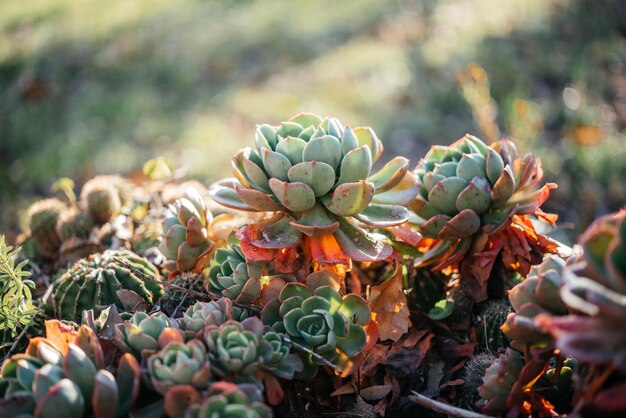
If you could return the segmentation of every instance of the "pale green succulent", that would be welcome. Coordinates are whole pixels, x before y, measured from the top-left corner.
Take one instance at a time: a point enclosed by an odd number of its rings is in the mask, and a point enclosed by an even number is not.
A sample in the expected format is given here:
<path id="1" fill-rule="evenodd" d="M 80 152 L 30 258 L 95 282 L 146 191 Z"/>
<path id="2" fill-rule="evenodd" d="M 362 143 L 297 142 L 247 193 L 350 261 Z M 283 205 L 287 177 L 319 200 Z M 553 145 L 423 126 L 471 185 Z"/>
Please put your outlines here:
<path id="1" fill-rule="evenodd" d="M 262 266 L 254 262 L 247 263 L 244 255 L 239 246 L 234 245 L 227 248 L 221 248 L 216 251 L 214 257 L 214 261 L 215 265 L 210 269 L 208 274 L 209 282 L 209 290 L 213 292 L 219 293 L 228 298 L 244 304 L 253 304 L 258 298 L 262 289 L 261 277 L 262 271 Z"/>
<path id="2" fill-rule="evenodd" d="M 257 386 L 248 384 L 237 385 L 227 382 L 216 382 L 208 389 L 208 396 L 202 404 L 192 406 L 185 412 L 185 418 L 272 418 L 273 414 L 270 408 L 263 403 L 263 398 L 261 393 Z"/>
<path id="3" fill-rule="evenodd" d="M 277 126 L 259 125 L 256 131 L 256 147 L 243 149 L 234 156 L 232 166 L 236 179 L 223 181 L 214 186 L 211 193 L 215 200 L 222 205 L 241 210 L 277 212 L 286 215 L 262 227 L 262 237 L 252 241 L 252 245 L 266 249 L 277 249 L 290 247 L 301 241 L 303 235 L 314 237 L 333 233 L 339 246 L 349 258 L 361 261 L 382 260 L 391 254 L 391 246 L 372 236 L 363 226 L 384 227 L 398 225 L 408 220 L 409 213 L 405 206 L 415 197 L 417 190 L 415 177 L 408 171 L 408 159 L 396 157 L 376 173 L 371 173 L 372 167 L 382 154 L 382 144 L 371 128 L 352 128 L 342 125 L 336 118 L 324 118 L 308 113 L 301 113 Z"/>
<path id="4" fill-rule="evenodd" d="M 162 394 L 166 394 L 167 390 L 176 385 L 190 385 L 197 389 L 206 389 L 211 382 L 212 375 L 211 368 L 205 345 L 200 340 L 192 340 L 184 344 L 176 343 L 171 343 L 166 346 L 160 351 L 150 356 L 147 361 L 147 369 L 150 382 L 156 391 Z"/>
<path id="5" fill-rule="evenodd" d="M 209 325 L 213 325 L 218 326 L 229 320 L 241 321 L 248 317 L 248 311 L 238 307 L 234 307 L 230 299 L 226 298 L 222 298 L 216 301 L 206 302 L 197 302 L 186 310 L 182 317 L 178 319 L 179 326 L 184 332 L 188 340 L 201 335 L 205 327 Z"/>
<path id="6" fill-rule="evenodd" d="M 125 351 L 131 352 L 137 356 L 144 350 L 155 350 L 159 349 L 159 338 L 165 329 L 176 325 L 176 321 L 159 312 L 149 315 L 144 312 L 137 312 L 131 317 L 129 321 L 116 325 L 115 331 L 117 344 Z"/>

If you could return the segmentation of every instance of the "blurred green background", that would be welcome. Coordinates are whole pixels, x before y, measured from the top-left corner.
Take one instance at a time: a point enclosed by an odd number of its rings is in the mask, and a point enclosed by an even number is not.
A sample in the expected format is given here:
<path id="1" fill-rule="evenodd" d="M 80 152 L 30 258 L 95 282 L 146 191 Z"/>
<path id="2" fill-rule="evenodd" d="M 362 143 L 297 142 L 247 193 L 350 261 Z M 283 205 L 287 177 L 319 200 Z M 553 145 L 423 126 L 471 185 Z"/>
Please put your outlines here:
<path id="1" fill-rule="evenodd" d="M 37 196 L 50 194 L 50 184 L 63 175 L 75 178 L 78 184 L 96 173 L 128 173 L 156 154 L 168 157 L 206 183 L 230 175 L 229 162 L 234 151 L 252 142 L 255 123 L 277 123 L 302 110 L 334 115 L 352 126 L 371 125 L 384 141 L 387 155 L 404 154 L 416 163 L 432 143 L 448 144 L 468 131 L 489 140 L 512 136 L 522 151 L 535 151 L 542 159 L 547 178 L 561 186 L 545 209 L 561 214 L 560 235 L 569 240 L 595 216 L 620 207 L 626 202 L 626 8 L 624 0 L 353 0 L 347 1 L 325 0 L 4 0 L 0 1 L 0 222 L 4 229 L 14 228 L 25 206 Z"/>

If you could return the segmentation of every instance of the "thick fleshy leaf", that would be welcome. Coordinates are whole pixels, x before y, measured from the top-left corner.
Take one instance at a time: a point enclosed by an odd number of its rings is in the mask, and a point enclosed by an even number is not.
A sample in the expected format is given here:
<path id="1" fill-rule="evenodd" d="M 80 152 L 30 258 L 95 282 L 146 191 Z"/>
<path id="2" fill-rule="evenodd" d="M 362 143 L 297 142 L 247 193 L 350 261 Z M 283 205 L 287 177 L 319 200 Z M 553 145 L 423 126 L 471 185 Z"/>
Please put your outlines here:
<path id="1" fill-rule="evenodd" d="M 310 186 L 316 196 L 320 196 L 324 195 L 330 191 L 334 185 L 335 181 L 335 172 L 331 166 L 322 162 L 310 161 L 308 162 L 302 162 L 295 165 L 289 169 L 288 174 L 289 181 L 293 183 L 298 182 L 304 183 Z"/>
<path id="2" fill-rule="evenodd" d="M 464 190 L 460 192 L 456 200 L 455 204 L 458 211 L 462 211 L 469 208 L 478 214 L 481 214 L 489 209 L 492 203 L 491 192 L 491 188 L 488 181 L 483 177 L 477 177 L 472 178 L 469 185 Z"/>
<path id="3" fill-rule="evenodd" d="M 428 172 L 423 175 L 422 180 L 423 189 L 427 192 L 430 192 L 435 185 L 446 178 L 443 174 L 440 174 L 432 172 Z M 427 193 L 424 195 L 427 196 Z"/>
<path id="4" fill-rule="evenodd" d="M 46 418 L 82 417 L 85 409 L 85 401 L 78 386 L 69 379 L 64 379 L 59 382 L 50 388 L 48 394 L 43 397 L 37 404 L 34 415 L 37 417 Z"/>
<path id="5" fill-rule="evenodd" d="M 294 137 L 287 137 L 287 138 L 279 142 L 276 147 L 276 151 L 282 154 L 288 158 L 292 165 L 295 165 L 302 162 L 302 154 L 305 147 L 307 143 L 302 139 Z"/>
<path id="6" fill-rule="evenodd" d="M 322 297 L 318 296 L 311 296 L 302 303 L 301 307 L 307 315 L 313 314 L 316 310 L 320 310 L 327 311 L 330 309 L 331 305 L 330 301 Z"/>
<path id="7" fill-rule="evenodd" d="M 380 157 L 383 151 L 383 147 L 381 142 L 374 131 L 371 127 L 356 127 L 353 131 L 358 139 L 360 145 L 366 145 L 370 148 L 372 156 L 373 162 L 376 162 Z"/>
<path id="8" fill-rule="evenodd" d="M 266 192 L 270 191 L 268 180 L 269 180 L 264 170 L 244 155 L 242 158 L 243 167 L 249 183 L 255 188 Z"/>
<path id="9" fill-rule="evenodd" d="M 80 389 L 82 394 L 85 399 L 90 399 L 93 389 L 94 381 L 97 371 L 94 365 L 84 352 L 76 346 L 70 343 L 69 348 L 64 360 L 63 368 L 67 377 L 77 384 Z"/>
<path id="10" fill-rule="evenodd" d="M 489 149 L 486 159 L 486 171 L 487 177 L 491 184 L 494 185 L 501 175 L 504 169 L 504 163 L 502 159 L 499 154 L 492 149 Z"/>
<path id="11" fill-rule="evenodd" d="M 428 311 L 428 317 L 434 320 L 442 320 L 450 316 L 454 312 L 455 306 L 454 302 L 444 299 L 437 302 L 433 308 Z"/>
<path id="12" fill-rule="evenodd" d="M 373 261 L 384 260 L 392 254 L 392 247 L 382 239 L 378 239 L 374 237 L 366 231 L 353 225 L 344 219 L 339 219 L 340 227 L 335 231 L 334 235 L 340 247 L 347 256 L 351 259 L 357 261 L 369 262 Z"/>
<path id="13" fill-rule="evenodd" d="M 269 177 L 278 179 L 284 181 L 288 181 L 288 175 L 287 175 L 289 168 L 291 168 L 291 163 L 287 157 L 280 153 L 272 151 L 268 149 L 262 149 L 261 154 L 263 161 L 265 170 Z"/>
<path id="14" fill-rule="evenodd" d="M 367 179 L 374 185 L 376 192 L 383 192 L 392 188 L 402 181 L 408 170 L 408 166 L 409 160 L 403 157 L 396 157 Z"/>
<path id="15" fill-rule="evenodd" d="M 436 184 L 429 193 L 428 198 L 430 203 L 440 211 L 445 214 L 450 215 L 455 215 L 458 211 L 456 207 L 456 199 L 463 189 L 468 186 L 469 182 L 459 177 L 450 177 Z"/>
<path id="16" fill-rule="evenodd" d="M 93 395 L 91 401 L 92 411 L 95 418 L 104 418 L 115 417 L 117 412 L 118 398 L 118 388 L 114 377 L 109 371 L 102 369 L 98 371 L 95 378 Z"/>
<path id="17" fill-rule="evenodd" d="M 287 299 L 296 296 L 300 297 L 305 299 L 311 296 L 310 292 L 304 284 L 300 283 L 288 283 L 282 291 L 281 291 L 279 299 L 284 302 Z"/>
<path id="18" fill-rule="evenodd" d="M 257 148 L 261 149 L 262 148 L 274 149 L 276 145 L 276 132 L 275 128 L 266 124 L 258 125 L 255 132 L 255 137 Z"/>
<path id="19" fill-rule="evenodd" d="M 339 216 L 354 216 L 363 210 L 371 201 L 374 194 L 374 186 L 370 183 L 366 181 L 362 181 L 355 183 L 346 183 L 338 186 L 334 191 L 330 201 L 322 201 L 331 212 Z"/>
<path id="20" fill-rule="evenodd" d="M 284 138 L 291 136 L 295 137 L 299 135 L 303 129 L 302 125 L 294 121 L 285 121 L 281 123 L 277 130 L 277 134 Z"/>
<path id="21" fill-rule="evenodd" d="M 334 170 L 338 170 L 341 157 L 341 143 L 336 137 L 328 135 L 311 139 L 307 144 L 303 151 L 303 161 L 314 161 L 326 163 L 331 166 Z"/>
<path id="22" fill-rule="evenodd" d="M 348 294 L 343 297 L 341 306 L 339 310 L 347 318 L 353 323 L 364 326 L 370 322 L 371 318 L 371 311 L 366 301 L 361 297 L 355 294 Z"/>
<path id="23" fill-rule="evenodd" d="M 329 234 L 335 231 L 339 225 L 337 221 L 329 215 L 322 205 L 321 206 L 318 202 L 311 210 L 304 212 L 300 218 L 295 221 L 291 221 L 291 224 L 294 228 L 311 237 L 325 235 Z"/>
<path id="24" fill-rule="evenodd" d="M 210 195 L 215 201 L 221 205 L 231 208 L 239 210 L 248 211 L 257 211 L 257 210 L 244 203 L 238 195 L 234 188 L 235 183 L 231 182 L 232 186 L 228 187 L 224 186 L 220 184 L 216 184 L 212 186 L 210 191 Z M 167 258 L 173 258 L 172 256 Z"/>
<path id="25" fill-rule="evenodd" d="M 309 274 L 306 279 L 306 285 L 309 290 L 313 292 L 322 287 L 329 287 L 338 292 L 340 288 L 340 284 L 336 277 L 331 273 L 325 270 L 322 270 Z"/>
<path id="26" fill-rule="evenodd" d="M 401 181 L 392 188 L 383 192 L 376 192 L 372 200 L 372 203 L 408 206 L 417 196 L 419 191 L 419 185 L 416 177 L 412 172 L 407 172 Z"/>
<path id="27" fill-rule="evenodd" d="M 444 239 L 460 239 L 469 237 L 476 233 L 479 230 L 481 223 L 480 217 L 475 212 L 470 209 L 464 209 L 446 223 L 439 234 L 439 238 Z"/>
<path id="28" fill-rule="evenodd" d="M 457 165 L 456 170 L 456 176 L 463 178 L 469 182 L 471 182 L 473 178 L 478 176 L 483 177 L 485 176 L 486 162 L 485 158 L 481 155 L 477 154 L 464 154 L 463 156 Z"/>
<path id="29" fill-rule="evenodd" d="M 349 327 L 348 334 L 344 337 L 337 337 L 337 346 L 349 357 L 354 357 L 360 353 L 363 349 L 367 340 L 367 336 L 363 327 L 358 325 L 352 325 L 352 323 Z"/>
<path id="30" fill-rule="evenodd" d="M 359 141 L 354 132 L 350 127 L 346 127 L 341 140 L 342 144 L 342 149 L 343 155 L 347 155 L 350 151 L 360 146 Z"/>
<path id="31" fill-rule="evenodd" d="M 302 112 L 294 116 L 288 120 L 299 124 L 305 128 L 310 126 L 314 126 L 316 127 L 322 123 L 322 118 L 314 113 Z"/>
<path id="32" fill-rule="evenodd" d="M 292 211 L 297 212 L 303 212 L 312 208 L 315 204 L 315 195 L 313 189 L 306 184 L 301 182 L 297 182 L 291 183 L 272 178 L 269 183 L 274 194 L 279 200 L 283 206 Z"/>
<path id="33" fill-rule="evenodd" d="M 280 211 L 284 209 L 281 205 L 274 201 L 270 195 L 258 190 L 250 188 L 246 188 L 236 185 L 235 188 L 235 192 L 242 202 L 248 206 L 258 211 Z"/>
<path id="34" fill-rule="evenodd" d="M 356 217 L 362 222 L 369 225 L 379 227 L 385 227 L 398 225 L 406 222 L 409 218 L 409 211 L 405 207 L 396 205 L 386 205 L 370 204 L 357 215 Z"/>
<path id="35" fill-rule="evenodd" d="M 356 182 L 367 179 L 371 169 L 372 161 L 371 150 L 366 146 L 361 146 L 348 152 L 344 157 L 341 163 L 340 174 L 337 184 L 340 184 Z"/>
<path id="36" fill-rule="evenodd" d="M 420 232 L 426 237 L 434 238 L 438 238 L 441 231 L 444 227 L 447 222 L 452 218 L 447 215 L 443 215 L 439 214 L 432 217 L 426 222 L 420 226 Z"/>
<path id="37" fill-rule="evenodd" d="M 284 215 L 267 221 L 260 228 L 260 232 L 256 239 L 251 239 L 251 243 L 258 247 L 266 249 L 279 249 L 291 247 L 299 243 L 301 238 L 301 233 L 290 226 L 290 219 Z"/>
<path id="38" fill-rule="evenodd" d="M 515 190 L 515 182 L 513 174 L 511 170 L 510 166 L 506 166 L 504 170 L 499 178 L 493 186 L 492 191 L 492 196 L 493 202 L 497 204 L 506 202 L 510 199 L 513 194 Z"/>

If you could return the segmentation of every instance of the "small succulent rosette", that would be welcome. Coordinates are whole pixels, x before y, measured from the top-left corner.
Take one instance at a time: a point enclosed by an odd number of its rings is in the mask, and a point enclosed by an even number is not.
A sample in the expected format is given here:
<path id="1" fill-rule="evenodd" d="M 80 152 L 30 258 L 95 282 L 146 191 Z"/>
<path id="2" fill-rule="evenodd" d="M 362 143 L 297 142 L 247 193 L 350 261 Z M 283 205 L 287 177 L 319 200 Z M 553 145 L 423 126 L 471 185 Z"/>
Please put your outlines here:
<path id="1" fill-rule="evenodd" d="M 177 320 L 179 328 L 183 331 L 187 340 L 202 336 L 205 328 L 210 325 L 219 326 L 229 320 L 242 321 L 250 315 L 248 310 L 233 306 L 231 300 L 227 298 L 221 298 L 216 301 L 206 302 L 197 302 L 186 310 L 182 317 Z"/>

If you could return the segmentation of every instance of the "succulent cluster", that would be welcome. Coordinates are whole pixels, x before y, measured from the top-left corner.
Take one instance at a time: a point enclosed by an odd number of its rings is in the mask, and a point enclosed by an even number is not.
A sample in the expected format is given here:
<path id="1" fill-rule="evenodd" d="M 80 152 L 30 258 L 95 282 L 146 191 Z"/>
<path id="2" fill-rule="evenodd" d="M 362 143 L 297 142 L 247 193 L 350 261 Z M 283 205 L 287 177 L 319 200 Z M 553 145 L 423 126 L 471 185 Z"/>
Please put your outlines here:
<path id="1" fill-rule="evenodd" d="M 256 386 L 243 384 L 237 385 L 226 382 L 217 382 L 212 384 L 208 391 L 208 398 L 201 404 L 192 406 L 186 414 L 186 418 L 211 418 L 215 417 L 234 418 L 272 418 L 273 414 L 269 408 L 264 404 L 262 395 Z"/>
<path id="2" fill-rule="evenodd" d="M 366 301 L 356 294 L 340 295 L 338 280 L 326 271 L 319 271 L 308 276 L 305 283 L 288 283 L 280 293 L 279 297 L 265 306 L 261 314 L 264 323 L 278 332 L 287 334 L 292 341 L 306 347 L 327 360 L 334 361 L 341 355 L 354 358 L 364 349 L 367 338 L 367 333 L 364 327 L 368 325 L 371 319 L 371 311 Z M 308 358 L 306 365 L 311 366 L 314 375 L 316 369 L 315 364 L 321 361 L 316 358 Z"/>
<path id="3" fill-rule="evenodd" d="M 162 295 L 163 289 L 160 283 L 160 276 L 158 270 L 145 259 L 129 251 L 121 250 L 108 250 L 102 253 L 94 254 L 78 261 L 60 277 L 54 282 L 53 303 L 53 310 L 57 318 L 72 320 L 80 320 L 83 311 L 115 304 L 121 311 L 126 309 L 121 299 L 120 292 L 130 293 L 137 296 L 138 300 L 150 306 Z"/>
<path id="4" fill-rule="evenodd" d="M 376 173 L 371 173 L 372 166 L 382 155 L 382 144 L 371 128 L 351 128 L 343 125 L 335 118 L 322 118 L 313 114 L 301 113 L 277 126 L 259 125 L 255 133 L 256 147 L 241 149 L 233 159 L 232 166 L 236 179 L 219 182 L 212 190 L 213 199 L 224 206 L 247 211 L 275 212 L 280 215 L 261 225 L 242 247 L 252 257 L 254 253 L 291 247 L 301 242 L 303 236 L 311 237 L 332 236 L 334 244 L 351 260 L 368 261 L 386 259 L 391 253 L 391 247 L 383 241 L 372 236 L 364 226 L 385 227 L 402 224 L 408 219 L 409 213 L 405 207 L 415 196 L 417 189 L 414 176 L 408 172 L 408 159 L 396 157 Z"/>
<path id="5" fill-rule="evenodd" d="M 72 341 L 64 346 L 60 346 L 52 340 L 40 337 L 32 339 L 25 353 L 13 355 L 3 363 L 0 379 L 0 417 L 33 416 L 50 418 L 71 416 L 76 417 L 91 416 L 98 417 L 124 417 L 130 409 L 138 396 L 140 380 L 139 363 L 130 355 L 125 355 L 120 358 L 115 376 L 104 367 L 103 350 L 94 331 L 85 326 L 81 326 Z"/>
<path id="6" fill-rule="evenodd" d="M 263 266 L 257 263 L 251 262 L 247 262 L 245 257 L 239 246 L 235 245 L 226 248 L 221 248 L 216 251 L 214 258 L 215 265 L 211 268 L 208 274 L 209 279 L 208 290 L 219 294 L 241 303 L 253 304 L 259 298 L 262 288 L 261 277 L 263 270 Z"/>

